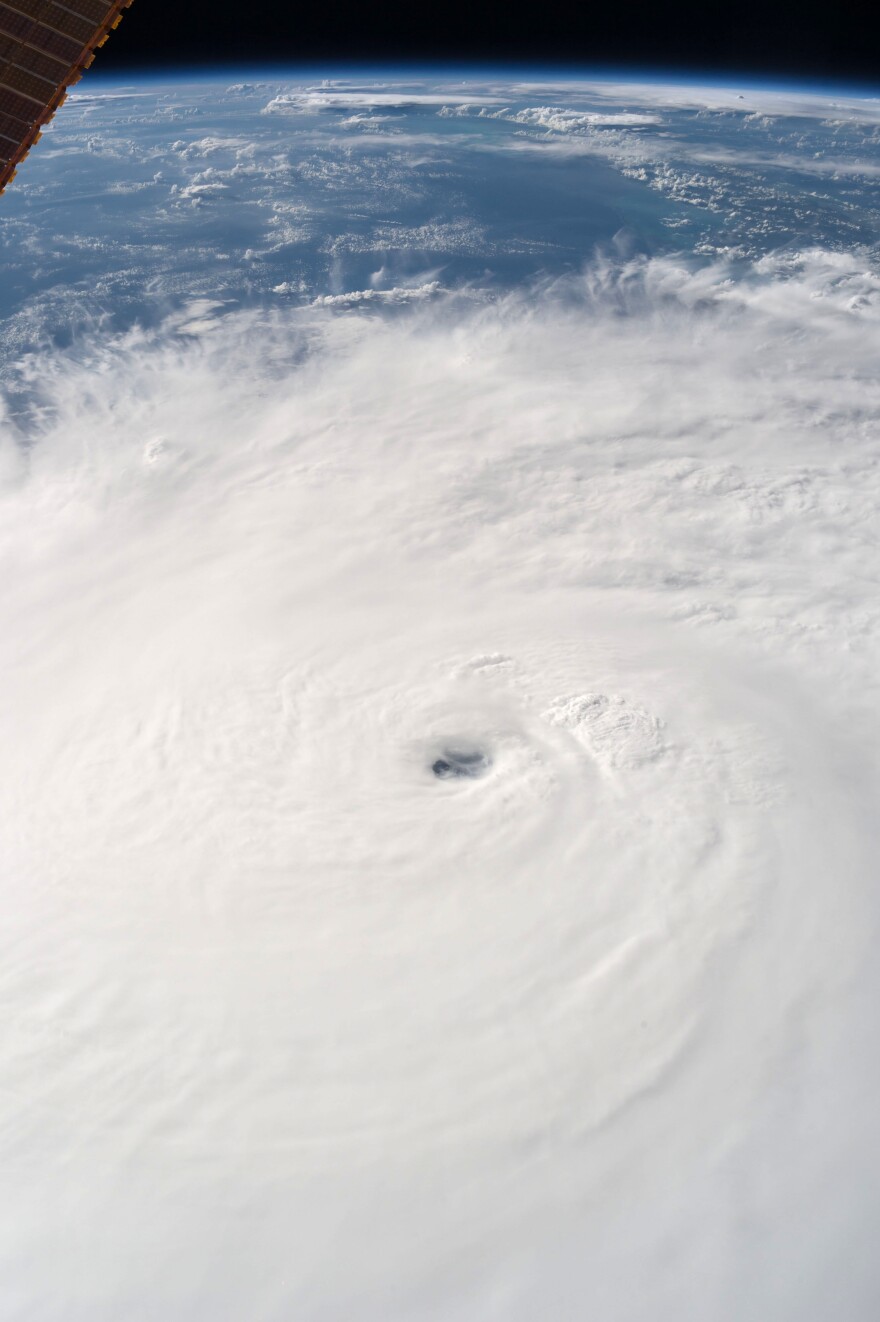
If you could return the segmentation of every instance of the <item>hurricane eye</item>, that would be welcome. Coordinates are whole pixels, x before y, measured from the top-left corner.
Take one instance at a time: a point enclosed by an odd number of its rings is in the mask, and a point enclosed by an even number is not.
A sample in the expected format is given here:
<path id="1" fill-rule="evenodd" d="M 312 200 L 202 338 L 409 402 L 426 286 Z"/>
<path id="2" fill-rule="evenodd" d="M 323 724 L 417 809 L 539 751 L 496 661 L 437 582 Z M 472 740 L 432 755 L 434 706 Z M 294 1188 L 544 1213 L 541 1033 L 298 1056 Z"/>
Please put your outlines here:
<path id="1" fill-rule="evenodd" d="M 481 750 L 475 749 L 457 750 L 447 749 L 433 761 L 431 768 L 433 774 L 440 779 L 478 778 L 487 773 L 491 765 L 491 761 L 487 754 Z"/>

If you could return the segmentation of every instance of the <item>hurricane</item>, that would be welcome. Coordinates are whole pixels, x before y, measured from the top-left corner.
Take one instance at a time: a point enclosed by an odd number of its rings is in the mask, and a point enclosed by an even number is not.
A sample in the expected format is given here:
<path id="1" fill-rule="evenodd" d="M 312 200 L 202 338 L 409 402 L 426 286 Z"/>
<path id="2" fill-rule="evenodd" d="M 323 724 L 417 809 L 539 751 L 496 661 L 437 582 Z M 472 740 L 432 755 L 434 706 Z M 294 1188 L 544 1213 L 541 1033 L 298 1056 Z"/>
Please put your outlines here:
<path id="1" fill-rule="evenodd" d="M 5 321 L 0 465 L 3 895 L 0 1156 L 4 1177 L 2 1293 L 12 1316 L 51 1319 L 446 1319 L 868 1318 L 876 1295 L 877 890 L 880 271 L 863 233 L 765 238 L 774 223 L 749 212 L 750 241 L 720 242 L 711 198 L 757 169 L 752 140 L 717 149 L 708 193 L 685 201 L 709 168 L 678 121 L 759 133 L 821 130 L 833 110 L 792 100 L 737 108 L 688 91 L 475 88 L 281 87 L 139 93 L 143 101 L 88 97 L 46 140 L 77 151 L 94 115 L 134 105 L 126 139 L 94 150 L 135 162 L 119 207 L 164 188 L 170 262 L 189 263 L 190 279 L 163 276 L 149 303 L 134 249 L 77 247 L 108 274 L 65 286 L 67 256 L 31 245 L 34 276 Z M 491 237 L 488 200 L 473 222 L 393 213 L 416 176 L 470 172 L 495 159 L 575 180 L 584 161 L 618 179 L 626 197 L 577 262 L 556 260 L 562 235 Z M 296 190 L 307 181 L 357 213 L 369 189 L 374 239 L 315 240 L 321 284 L 303 254 L 318 223 Z M 51 227 L 52 188 L 33 153 L 34 189 L 11 220 L 32 237 Z M 634 211 L 641 196 L 701 233 L 647 241 Z M 263 256 L 240 257 L 232 212 L 262 200 Z M 856 225 L 853 176 L 843 172 L 828 223 Z M 257 139 L 204 124 L 253 102 Z M 383 150 L 406 158 L 386 184 L 371 158 Z M 851 117 L 862 161 L 872 107 Z M 824 181 L 804 152 L 804 189 Z"/>

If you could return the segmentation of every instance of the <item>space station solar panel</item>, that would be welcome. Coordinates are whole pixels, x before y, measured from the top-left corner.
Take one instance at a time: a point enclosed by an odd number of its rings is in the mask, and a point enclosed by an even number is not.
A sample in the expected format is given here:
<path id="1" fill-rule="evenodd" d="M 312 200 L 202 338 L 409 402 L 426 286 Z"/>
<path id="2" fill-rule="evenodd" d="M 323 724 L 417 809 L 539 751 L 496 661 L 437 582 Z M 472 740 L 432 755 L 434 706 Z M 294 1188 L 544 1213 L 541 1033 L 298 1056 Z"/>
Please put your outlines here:
<path id="1" fill-rule="evenodd" d="M 11 180 L 24 157 L 39 138 L 42 129 L 65 100 L 68 88 L 77 82 L 93 61 L 95 50 L 105 42 L 133 0 L 41 0 L 0 0 L 0 193 Z"/>

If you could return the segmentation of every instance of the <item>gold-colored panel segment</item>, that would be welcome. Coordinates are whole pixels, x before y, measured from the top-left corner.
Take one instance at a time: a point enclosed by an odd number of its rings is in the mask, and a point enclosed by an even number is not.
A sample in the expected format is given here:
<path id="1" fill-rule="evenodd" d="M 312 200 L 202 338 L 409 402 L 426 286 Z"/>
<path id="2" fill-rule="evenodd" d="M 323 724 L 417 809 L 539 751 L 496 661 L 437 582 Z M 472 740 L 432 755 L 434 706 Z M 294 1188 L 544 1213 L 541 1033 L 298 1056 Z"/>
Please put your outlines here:
<path id="1" fill-rule="evenodd" d="M 95 50 L 103 44 L 133 0 L 46 0 L 0 0 L 0 193 L 12 179 L 18 165 L 39 138 L 41 130 L 65 100 L 68 88 L 77 82 L 93 61 Z"/>

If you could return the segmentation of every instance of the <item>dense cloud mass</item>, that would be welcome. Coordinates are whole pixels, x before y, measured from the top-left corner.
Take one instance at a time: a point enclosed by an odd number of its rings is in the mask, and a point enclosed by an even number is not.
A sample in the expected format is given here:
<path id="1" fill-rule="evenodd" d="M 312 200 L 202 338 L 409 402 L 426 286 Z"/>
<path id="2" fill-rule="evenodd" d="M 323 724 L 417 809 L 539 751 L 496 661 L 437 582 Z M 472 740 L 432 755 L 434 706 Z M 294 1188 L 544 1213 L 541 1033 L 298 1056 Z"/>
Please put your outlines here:
<path id="1" fill-rule="evenodd" d="M 300 285 L 250 301 L 187 294 L 154 319 L 94 319 L 68 336 L 34 335 L 34 303 L 9 319 L 0 469 L 3 891 L 2 1292 L 11 1316 L 51 1319 L 536 1319 L 862 1319 L 873 1315 L 878 1287 L 873 1239 L 880 1199 L 873 1112 L 877 1086 L 878 590 L 880 275 L 865 245 L 790 244 L 757 252 L 642 251 L 620 235 L 569 269 L 491 287 L 426 269 L 345 289 Z"/>

